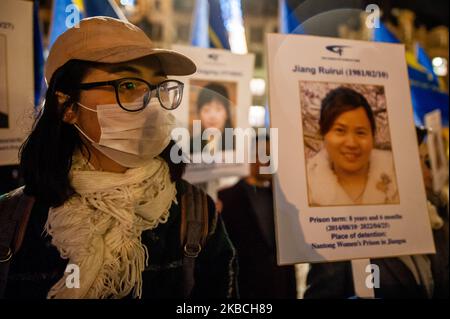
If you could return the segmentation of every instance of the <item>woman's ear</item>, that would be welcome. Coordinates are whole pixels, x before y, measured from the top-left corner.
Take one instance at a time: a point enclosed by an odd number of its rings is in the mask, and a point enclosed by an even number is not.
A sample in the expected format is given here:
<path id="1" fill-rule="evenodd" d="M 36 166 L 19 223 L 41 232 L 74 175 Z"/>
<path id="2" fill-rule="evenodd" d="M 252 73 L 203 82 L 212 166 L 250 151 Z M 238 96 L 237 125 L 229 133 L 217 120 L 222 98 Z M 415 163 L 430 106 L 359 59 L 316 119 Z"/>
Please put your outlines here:
<path id="1" fill-rule="evenodd" d="M 77 117 L 77 113 L 74 111 L 73 104 L 69 106 L 64 110 L 63 120 L 65 123 L 72 124 L 76 123 Z M 58 100 L 58 104 L 61 106 L 65 104 L 70 98 L 70 96 L 61 92 L 57 91 L 55 94 Z"/>
<path id="2" fill-rule="evenodd" d="M 58 104 L 61 105 L 62 105 L 67 102 L 70 98 L 70 96 L 66 94 L 59 91 L 56 91 L 55 94 L 56 98 L 57 96 Z"/>
<path id="3" fill-rule="evenodd" d="M 77 114 L 74 110 L 73 108 L 73 104 L 72 104 L 65 109 L 63 117 L 63 121 L 66 123 L 71 124 L 75 124 L 77 121 Z"/>

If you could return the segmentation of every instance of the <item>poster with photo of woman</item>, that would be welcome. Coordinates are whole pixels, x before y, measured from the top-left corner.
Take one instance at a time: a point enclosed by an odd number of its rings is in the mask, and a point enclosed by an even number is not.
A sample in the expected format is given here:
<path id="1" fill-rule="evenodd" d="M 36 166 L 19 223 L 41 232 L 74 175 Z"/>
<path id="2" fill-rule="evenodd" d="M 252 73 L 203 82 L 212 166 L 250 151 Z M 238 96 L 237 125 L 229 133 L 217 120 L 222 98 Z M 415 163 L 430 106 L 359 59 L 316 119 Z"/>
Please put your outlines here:
<path id="1" fill-rule="evenodd" d="M 32 126 L 34 109 L 33 64 L 33 3 L 28 1 L 2 0 L 0 4 L 0 115 L 0 165 L 17 165 L 19 157 L 19 150 Z"/>
<path id="2" fill-rule="evenodd" d="M 254 61 L 254 54 L 236 54 L 226 50 L 174 45 L 172 48 L 190 57 L 195 63 L 198 71 L 187 79 L 181 77 L 177 78 L 184 83 L 183 99 L 179 107 L 172 112 L 177 121 L 177 128 L 187 129 L 183 134 L 179 129 L 172 136 L 182 148 L 189 161 L 186 167 L 185 179 L 192 183 L 202 183 L 216 180 L 222 177 L 234 177 L 245 176 L 249 174 L 249 166 L 247 162 L 234 159 L 245 158 L 245 150 L 237 146 L 235 128 L 244 131 L 250 127 L 248 116 L 252 100 L 249 88 L 253 75 Z"/>
<path id="3" fill-rule="evenodd" d="M 274 186 L 278 264 L 289 264 L 389 257 L 417 254 L 429 254 L 435 251 L 428 212 L 410 93 L 404 47 L 401 45 L 302 35 L 268 34 L 269 104 L 271 129 L 278 129 L 278 153 Z"/>

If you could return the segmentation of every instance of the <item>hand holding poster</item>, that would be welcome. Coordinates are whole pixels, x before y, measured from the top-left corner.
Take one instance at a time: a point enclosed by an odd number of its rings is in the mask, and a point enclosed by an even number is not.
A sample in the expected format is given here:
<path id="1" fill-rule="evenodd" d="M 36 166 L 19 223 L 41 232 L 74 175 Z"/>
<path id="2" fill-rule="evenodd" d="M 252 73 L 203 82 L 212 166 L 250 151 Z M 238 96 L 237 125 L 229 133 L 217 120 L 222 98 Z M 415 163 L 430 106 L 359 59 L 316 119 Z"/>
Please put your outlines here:
<path id="1" fill-rule="evenodd" d="M 398 45 L 306 36 L 268 35 L 271 127 L 278 129 L 279 139 L 278 171 L 274 183 L 276 210 L 278 260 L 280 264 L 329 261 L 429 253 L 434 249 L 419 161 L 419 157 L 411 106 L 403 45 Z"/>

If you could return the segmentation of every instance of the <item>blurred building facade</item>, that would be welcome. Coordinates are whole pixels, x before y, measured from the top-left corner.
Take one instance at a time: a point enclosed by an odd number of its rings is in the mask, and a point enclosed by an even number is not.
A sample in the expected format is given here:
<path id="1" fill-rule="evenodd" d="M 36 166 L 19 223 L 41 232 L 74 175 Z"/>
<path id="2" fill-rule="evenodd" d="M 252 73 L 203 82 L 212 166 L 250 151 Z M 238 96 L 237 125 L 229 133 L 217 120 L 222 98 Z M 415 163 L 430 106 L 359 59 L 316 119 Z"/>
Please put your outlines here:
<path id="1" fill-rule="evenodd" d="M 173 44 L 190 45 L 192 23 L 196 0 L 114 0 L 123 11 L 129 21 L 137 25 L 145 31 L 158 46 L 168 48 Z M 255 55 L 255 67 L 254 78 L 258 79 L 260 87 L 259 92 L 253 95 L 253 105 L 267 105 L 267 81 L 265 37 L 267 33 L 278 32 L 279 21 L 278 16 L 279 4 L 278 0 L 242 0 L 242 8 L 248 51 Z M 448 76 L 447 65 L 449 58 L 449 33 L 448 26 L 436 26 L 432 28 L 428 28 L 423 25 L 416 26 L 416 13 L 410 10 L 393 8 L 388 14 L 389 20 L 385 22 L 389 30 L 393 32 L 406 46 L 407 50 L 412 50 L 416 41 L 421 45 L 432 59 L 438 57 L 443 58 L 435 60 L 441 62 L 442 78 L 448 91 Z M 337 33 L 340 37 L 352 39 L 371 40 L 371 30 L 364 26 L 368 15 L 362 9 L 360 15 L 337 27 Z M 40 7 L 41 28 L 44 32 L 44 48 L 47 44 L 51 17 L 52 0 L 40 0 Z"/>
<path id="2" fill-rule="evenodd" d="M 446 90 L 448 91 L 449 85 L 448 67 L 447 65 L 449 58 L 449 30 L 447 26 L 438 26 L 428 29 L 423 25 L 416 26 L 416 13 L 407 9 L 393 9 L 389 16 L 394 17 L 394 21 L 385 21 L 386 26 L 405 46 L 406 50 L 413 52 L 415 44 L 418 43 L 427 53 L 431 60 L 437 58 L 434 63 L 435 69 L 439 67 L 438 62 L 443 64 L 440 73 L 438 76 L 444 80 Z M 370 40 L 372 36 L 371 30 L 365 27 L 365 23 L 367 16 L 367 12 L 361 12 L 358 23 L 356 23 L 357 27 L 352 27 L 350 23 L 340 25 L 338 31 L 340 37 L 344 38 L 362 40 Z"/>
<path id="3" fill-rule="evenodd" d="M 130 2 L 130 5 L 122 5 L 128 1 L 115 0 L 123 9 L 127 17 L 130 21 L 143 29 L 159 47 L 170 47 L 173 43 L 190 45 L 193 14 L 196 2 L 195 0 L 137 0 Z M 273 0 L 242 0 L 243 17 L 248 49 L 249 52 L 255 54 L 255 72 L 254 77 L 267 82 L 265 63 L 266 59 L 265 40 L 266 33 L 271 33 L 278 32 L 278 2 Z M 253 101 L 253 105 L 265 105 L 266 101 L 266 94 L 254 94 Z"/>

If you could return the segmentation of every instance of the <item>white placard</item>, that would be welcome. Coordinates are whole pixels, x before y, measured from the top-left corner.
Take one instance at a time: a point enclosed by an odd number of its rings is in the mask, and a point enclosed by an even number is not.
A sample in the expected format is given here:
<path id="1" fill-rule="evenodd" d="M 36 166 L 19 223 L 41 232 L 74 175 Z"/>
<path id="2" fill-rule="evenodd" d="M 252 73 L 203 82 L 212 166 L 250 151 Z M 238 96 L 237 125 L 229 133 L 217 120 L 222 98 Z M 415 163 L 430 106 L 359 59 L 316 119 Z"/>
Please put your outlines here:
<path id="1" fill-rule="evenodd" d="M 32 119 L 34 86 L 33 73 L 33 30 L 32 25 L 33 17 L 32 13 L 33 3 L 29 1 L 3 0 L 0 4 L 0 165 L 12 165 L 18 163 L 18 151 L 29 131 Z"/>
<path id="2" fill-rule="evenodd" d="M 239 54 L 234 54 L 226 50 L 201 48 L 175 45 L 173 49 L 186 55 L 192 59 L 197 66 L 197 72 L 191 76 L 178 78 L 185 84 L 182 103 L 173 113 L 177 119 L 177 127 L 182 127 L 189 130 L 190 142 L 186 139 L 179 144 L 186 150 L 195 151 L 192 140 L 200 136 L 203 130 L 209 127 L 215 127 L 221 130 L 225 128 L 239 128 L 244 129 L 249 128 L 248 115 L 251 103 L 250 82 L 253 74 L 254 56 L 250 54 L 243 55 Z M 200 152 L 193 156 L 195 163 L 188 164 L 184 178 L 193 183 L 198 183 L 208 181 L 227 176 L 246 176 L 249 172 L 249 163 L 206 163 L 200 160 Z M 209 103 L 212 95 L 221 95 L 220 99 L 212 98 L 214 101 L 225 100 L 225 106 L 222 102 L 223 108 L 216 105 L 206 106 L 205 100 Z M 234 158 L 235 148 L 226 149 L 223 142 L 224 157 L 219 155 L 220 158 Z M 196 150 L 203 150 L 206 145 L 198 144 Z M 202 125 L 198 122 L 193 121 L 201 121 Z M 197 123 L 197 127 L 192 124 Z"/>
<path id="3" fill-rule="evenodd" d="M 445 154 L 444 147 L 444 143 L 442 133 L 442 127 L 441 114 L 440 110 L 435 110 L 425 115 L 425 126 L 428 128 L 427 141 L 428 152 L 430 157 L 431 163 L 431 168 L 433 179 L 433 190 L 436 192 L 440 192 L 446 183 L 448 183 L 448 162 Z"/>
<path id="4" fill-rule="evenodd" d="M 278 129 L 279 140 L 278 171 L 274 180 L 278 264 L 331 261 L 430 253 L 435 252 L 427 209 L 424 184 L 421 172 L 409 89 L 404 47 L 399 45 L 309 36 L 270 34 L 267 41 L 268 49 L 271 127 Z"/>

